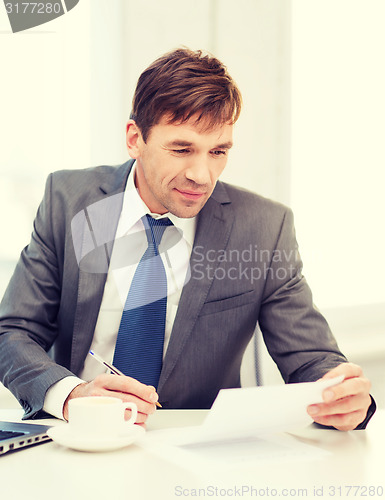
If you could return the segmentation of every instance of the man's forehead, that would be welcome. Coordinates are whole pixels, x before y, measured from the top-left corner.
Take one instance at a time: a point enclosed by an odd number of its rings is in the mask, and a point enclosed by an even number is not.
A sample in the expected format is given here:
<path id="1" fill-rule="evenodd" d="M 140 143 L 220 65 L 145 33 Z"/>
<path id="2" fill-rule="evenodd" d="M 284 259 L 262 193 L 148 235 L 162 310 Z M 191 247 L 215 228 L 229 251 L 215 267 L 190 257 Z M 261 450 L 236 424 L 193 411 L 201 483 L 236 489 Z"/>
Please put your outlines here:
<path id="1" fill-rule="evenodd" d="M 164 138 L 168 142 L 174 142 L 181 146 L 187 146 L 192 144 L 197 141 L 205 140 L 217 143 L 226 147 L 232 147 L 232 140 L 233 124 L 229 123 L 225 123 L 210 127 L 207 127 L 207 122 L 206 124 L 199 122 L 193 117 L 186 121 L 170 123 L 170 121 L 163 117 L 159 123 L 153 127 L 153 131 Z"/>

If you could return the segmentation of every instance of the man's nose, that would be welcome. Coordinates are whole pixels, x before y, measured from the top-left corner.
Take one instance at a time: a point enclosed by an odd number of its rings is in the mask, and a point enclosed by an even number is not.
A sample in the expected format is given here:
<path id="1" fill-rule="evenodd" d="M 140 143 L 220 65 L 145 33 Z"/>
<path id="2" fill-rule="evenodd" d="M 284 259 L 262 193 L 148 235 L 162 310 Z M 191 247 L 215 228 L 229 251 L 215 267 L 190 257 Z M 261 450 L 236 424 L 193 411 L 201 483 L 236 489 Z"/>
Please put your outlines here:
<path id="1" fill-rule="evenodd" d="M 191 160 L 185 172 L 186 178 L 187 178 L 197 184 L 202 185 L 206 185 L 211 183 L 210 172 L 208 161 L 200 157 L 193 160 Z"/>

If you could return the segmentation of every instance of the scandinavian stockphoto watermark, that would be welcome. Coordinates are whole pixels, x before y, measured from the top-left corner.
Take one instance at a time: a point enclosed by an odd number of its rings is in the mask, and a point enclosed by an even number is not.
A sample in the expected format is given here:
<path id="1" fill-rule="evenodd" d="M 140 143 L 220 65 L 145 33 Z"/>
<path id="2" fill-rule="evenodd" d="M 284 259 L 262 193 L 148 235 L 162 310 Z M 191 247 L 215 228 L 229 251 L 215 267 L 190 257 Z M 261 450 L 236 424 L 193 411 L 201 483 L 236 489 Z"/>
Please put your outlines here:
<path id="1" fill-rule="evenodd" d="M 146 253 L 151 232 L 145 217 L 128 230 L 122 232 L 118 225 L 124 205 L 124 193 L 118 193 L 94 203 L 81 210 L 72 218 L 71 225 L 73 247 L 80 272 L 94 274 L 106 274 L 113 271 L 117 284 L 126 282 L 122 276 L 122 270 L 136 267 L 143 259 L 147 261 L 145 265 L 153 269 L 151 259 L 157 260 L 161 257 L 167 276 L 167 295 L 179 291 L 191 280 L 209 282 L 213 280 L 230 282 L 239 281 L 248 288 L 254 287 L 257 281 L 286 283 L 301 277 L 301 263 L 297 249 L 263 249 L 254 244 L 245 244 L 240 248 L 215 249 L 208 245 L 204 246 L 187 242 L 181 229 L 173 225 L 166 228 L 159 245 L 157 256 Z M 148 296 L 146 300 L 152 300 Z"/>
<path id="2" fill-rule="evenodd" d="M 79 0 L 44 0 L 36 2 L 13 0 L 4 0 L 5 7 L 11 26 L 13 33 L 24 31 L 51 21 L 63 15 L 74 8 L 79 2 Z"/>
<path id="3" fill-rule="evenodd" d="M 285 282 L 301 276 L 302 266 L 297 249 L 265 249 L 251 244 L 241 249 L 236 248 L 215 250 L 196 245 L 193 249 L 191 262 L 193 279 L 200 280 L 205 278 L 210 279 L 234 281 L 239 280 L 247 282 L 252 286 L 257 282 L 261 280 L 272 280 L 281 282 Z"/>

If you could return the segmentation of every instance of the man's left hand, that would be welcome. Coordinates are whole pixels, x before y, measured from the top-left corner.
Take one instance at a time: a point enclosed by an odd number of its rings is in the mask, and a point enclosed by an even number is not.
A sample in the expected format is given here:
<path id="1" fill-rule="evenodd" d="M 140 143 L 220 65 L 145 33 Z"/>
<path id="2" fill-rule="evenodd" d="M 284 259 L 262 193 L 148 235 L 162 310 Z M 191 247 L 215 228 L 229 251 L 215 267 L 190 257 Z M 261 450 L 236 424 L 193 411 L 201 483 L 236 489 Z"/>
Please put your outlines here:
<path id="1" fill-rule="evenodd" d="M 365 419 L 369 407 L 371 403 L 371 399 L 369 393 L 371 385 L 369 380 L 364 377 L 363 372 L 360 366 L 350 363 L 342 363 L 324 375 L 323 379 L 332 378 L 341 375 L 345 376 L 343 382 L 327 389 L 323 393 L 323 403 L 308 406 L 307 411 L 316 423 L 328 426 L 332 426 L 339 430 L 346 431 L 355 429 Z"/>

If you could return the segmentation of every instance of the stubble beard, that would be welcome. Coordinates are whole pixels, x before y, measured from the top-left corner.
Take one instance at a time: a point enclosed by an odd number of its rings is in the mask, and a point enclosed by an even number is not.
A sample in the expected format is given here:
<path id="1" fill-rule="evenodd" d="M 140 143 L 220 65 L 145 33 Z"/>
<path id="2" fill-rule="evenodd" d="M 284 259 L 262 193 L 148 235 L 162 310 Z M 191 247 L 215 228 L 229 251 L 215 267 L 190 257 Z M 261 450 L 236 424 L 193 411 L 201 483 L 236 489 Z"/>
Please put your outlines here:
<path id="1" fill-rule="evenodd" d="M 189 201 L 188 200 L 179 202 L 175 201 L 169 197 L 167 197 L 163 200 L 159 200 L 166 209 L 170 213 L 180 218 L 192 218 L 196 216 L 201 211 L 208 200 L 209 197 L 205 196 L 205 200 L 199 200 L 199 202 Z"/>

